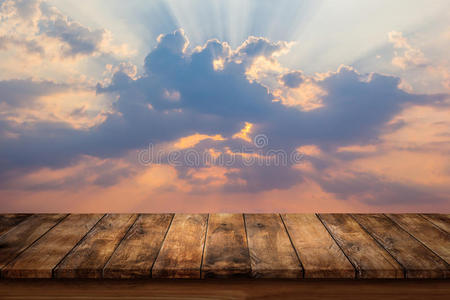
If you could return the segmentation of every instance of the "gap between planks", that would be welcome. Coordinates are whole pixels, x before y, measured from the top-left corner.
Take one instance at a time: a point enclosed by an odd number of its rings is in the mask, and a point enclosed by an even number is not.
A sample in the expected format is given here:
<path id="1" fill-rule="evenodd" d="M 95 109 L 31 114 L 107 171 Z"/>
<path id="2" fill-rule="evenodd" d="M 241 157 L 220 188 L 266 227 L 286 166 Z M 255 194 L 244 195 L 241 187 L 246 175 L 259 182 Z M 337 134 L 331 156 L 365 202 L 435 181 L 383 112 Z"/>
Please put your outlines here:
<path id="1" fill-rule="evenodd" d="M 394 215 L 372 214 L 379 219 L 370 219 L 372 217 L 368 215 L 362 215 L 362 216 L 350 214 L 337 214 L 335 215 L 349 216 L 356 221 L 362 231 L 366 232 L 374 242 L 389 256 L 399 265 L 403 272 L 403 278 L 407 274 L 414 277 L 421 277 L 426 278 L 430 277 L 445 278 L 447 277 L 449 267 L 448 263 L 442 256 L 447 254 L 447 244 L 441 244 L 447 242 L 448 233 L 444 228 L 448 227 L 448 215 L 421 215 L 417 214 L 409 215 Z M 298 277 L 292 269 L 288 273 L 288 277 L 303 278 L 312 274 L 308 265 L 305 266 L 301 256 L 308 255 L 308 248 L 296 247 L 296 243 L 304 242 L 300 236 L 292 236 L 293 232 L 290 232 L 289 227 L 281 214 L 269 214 L 265 215 L 251 214 L 234 214 L 241 218 L 243 223 L 243 234 L 245 238 L 246 251 L 249 258 L 254 260 L 251 269 L 254 273 L 260 261 L 251 256 L 252 251 L 260 250 L 262 249 L 251 249 L 250 243 L 254 243 L 253 238 L 259 238 L 258 235 L 251 237 L 249 234 L 249 226 L 247 217 L 254 218 L 273 218 L 278 219 L 281 225 L 276 231 L 274 237 L 285 235 L 286 241 L 289 241 L 289 245 L 285 243 L 284 255 L 290 256 L 292 266 L 298 265 L 298 269 L 302 275 Z M 415 249 L 425 256 L 423 271 L 420 271 L 421 265 L 407 257 L 410 253 L 405 252 L 406 243 L 400 241 L 393 241 L 397 244 L 388 247 L 382 236 L 378 236 L 375 227 L 371 227 L 370 223 L 361 224 L 360 222 L 367 219 L 375 222 L 389 220 L 397 228 L 395 232 L 396 236 L 402 237 L 406 234 L 414 245 Z M 343 255 L 353 268 L 358 277 L 372 277 L 360 272 L 365 272 L 364 267 L 356 263 L 353 252 L 348 252 L 343 246 L 341 239 L 329 227 L 322 218 L 328 215 L 325 214 L 312 215 L 318 220 L 339 250 L 338 255 Z M 123 243 L 132 229 L 144 214 L 134 214 L 134 220 L 118 237 L 110 254 L 108 255 L 100 269 L 100 277 L 105 277 L 105 270 L 116 253 Z M 408 226 L 415 223 L 404 223 L 400 224 L 393 219 L 402 217 L 406 220 L 416 217 L 414 222 L 418 222 L 418 217 L 425 222 L 420 226 L 424 226 L 434 234 L 442 239 L 440 244 L 434 243 L 424 235 L 420 236 L 419 232 L 414 233 L 413 228 Z M 192 278 L 202 278 L 205 265 L 205 257 L 207 254 L 207 241 L 211 224 L 210 221 L 211 216 L 217 214 L 207 214 L 205 222 L 201 248 L 201 257 L 199 258 L 198 275 Z M 53 229 L 64 221 L 69 215 L 63 216 L 39 236 L 31 241 L 27 245 L 21 246 L 17 253 L 11 253 L 12 257 L 1 269 L 5 268 L 6 266 L 28 250 Z M 154 277 L 153 271 L 156 263 L 167 240 L 170 234 L 174 219 L 178 214 L 171 214 L 171 218 L 166 230 L 164 231 L 161 242 L 157 250 L 154 258 L 149 267 L 148 278 Z M 76 242 L 73 246 L 51 270 L 52 277 L 55 277 L 55 271 L 86 239 L 98 225 L 108 214 L 105 214 L 92 226 L 80 240 Z M 27 215 L 20 217 L 0 233 L 0 249 L 2 240 L 7 239 L 18 227 L 22 228 L 27 225 L 27 221 L 32 217 L 38 215 Z M 284 272 L 280 272 L 276 265 L 273 265 L 274 273 L 273 278 L 277 277 L 281 278 L 285 275 L 287 268 Z M 262 270 L 270 277 L 270 261 Z M 259 228 L 259 222 L 256 227 L 252 227 L 253 232 Z M 385 278 L 385 273 L 380 273 L 380 278 Z M 319 267 L 317 275 L 323 271 Z M 295 260 L 292 254 L 286 254 L 292 251 L 295 256 Z M 268 241 L 260 240 L 263 245 Z M 419 266 L 419 270 L 413 269 Z M 177 234 L 183 234 L 183 232 L 178 232 Z M 327 245 L 334 247 L 331 243 Z M 292 214 L 285 214 L 288 217 Z M 185 216 L 191 216 L 186 213 Z M 257 277 L 262 275 L 258 273 Z M 363 217 L 365 219 L 358 220 Z M 193 277 L 189 275 L 185 277 Z"/>

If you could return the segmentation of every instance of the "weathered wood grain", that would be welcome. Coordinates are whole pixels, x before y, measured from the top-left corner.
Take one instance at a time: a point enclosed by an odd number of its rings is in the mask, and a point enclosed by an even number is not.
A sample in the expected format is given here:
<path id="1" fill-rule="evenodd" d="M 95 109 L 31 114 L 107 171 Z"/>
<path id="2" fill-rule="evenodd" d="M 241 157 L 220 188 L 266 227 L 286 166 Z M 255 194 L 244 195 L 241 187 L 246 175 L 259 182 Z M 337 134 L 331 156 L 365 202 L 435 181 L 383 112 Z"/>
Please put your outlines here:
<path id="1" fill-rule="evenodd" d="M 450 234 L 450 214 L 422 214 L 422 216 L 443 230 Z"/>
<path id="2" fill-rule="evenodd" d="M 257 278 L 302 278 L 303 274 L 303 270 L 285 228 L 279 215 L 275 214 L 245 214 L 245 222 L 246 226 L 252 271 L 252 275 Z"/>
<path id="3" fill-rule="evenodd" d="M 353 214 L 356 221 L 360 224 L 406 269 L 406 278 L 447 278 L 449 271 L 448 264 L 418 241 L 412 237 L 386 216 L 378 214 Z"/>
<path id="4" fill-rule="evenodd" d="M 421 216 L 417 214 L 388 214 L 388 217 L 426 246 L 433 251 L 448 263 L 450 263 L 450 234 L 447 233 L 438 228 L 433 224 Z"/>
<path id="5" fill-rule="evenodd" d="M 207 226 L 208 214 L 176 214 L 173 219 L 170 227 L 158 256 L 152 269 L 152 278 L 200 278 L 200 273 Z"/>
<path id="6" fill-rule="evenodd" d="M 343 251 L 356 268 L 358 278 L 403 278 L 404 276 L 402 267 L 395 261 L 390 254 L 377 244 L 375 240 L 349 215 L 345 214 L 320 214 L 319 216 Z"/>
<path id="7" fill-rule="evenodd" d="M 54 270 L 54 276 L 58 278 L 101 278 L 102 274 L 103 268 L 122 239 L 137 217 L 137 215 L 131 214 L 108 214 L 99 221 L 95 226 L 87 235 L 63 260 Z"/>
<path id="8" fill-rule="evenodd" d="M 128 232 L 123 240 L 103 270 L 103 278 L 151 278 L 151 270 L 173 217 L 173 214 L 144 214 L 139 216 L 136 222 Z"/>
<path id="9" fill-rule="evenodd" d="M 201 274 L 203 278 L 208 278 L 249 277 L 251 270 L 249 254 L 243 216 L 242 214 L 211 214 L 209 217 L 207 235 Z"/>
<path id="10" fill-rule="evenodd" d="M 6 232 L 24 220 L 28 217 L 32 215 L 28 214 L 1 214 L 0 217 L 0 237 Z"/>
<path id="11" fill-rule="evenodd" d="M 0 269 L 2 269 L 18 255 L 44 234 L 67 215 L 61 214 L 38 214 L 30 217 L 25 220 L 0 237 Z"/>
<path id="12" fill-rule="evenodd" d="M 44 280 L 0 280 L 0 299 L 5 300 L 116 300 L 121 299 L 134 300 L 258 300 L 266 299 L 283 300 L 384 300 L 446 300 L 450 294 L 450 285 L 448 280 L 290 280 L 270 279 L 258 280 L 250 279 L 228 280 L 132 280 Z"/>
<path id="13" fill-rule="evenodd" d="M 450 236 L 448 230 L 450 215 L 430 214 L 304 214 L 197 214 L 185 215 L 181 214 L 135 215 L 81 215 L 51 214 L 29 215 L 0 215 L 0 267 L 0 276 L 7 280 L 11 278 L 48 278 L 52 276 L 63 278 L 109 278 L 113 279 L 164 278 L 230 278 L 239 277 L 241 281 L 250 276 L 280 279 L 287 278 L 350 278 L 354 277 L 363 278 L 414 278 L 422 279 L 435 278 L 449 278 Z"/>
<path id="14" fill-rule="evenodd" d="M 6 278 L 51 278 L 53 269 L 65 256 L 87 233 L 100 219 L 103 216 L 99 214 L 74 214 L 67 217 L 30 247 L 19 255 L 16 259 L 7 265 L 2 271 L 2 276 Z"/>
<path id="15" fill-rule="evenodd" d="M 281 214 L 296 251 L 302 263 L 305 278 L 355 278 L 355 269 L 328 232 L 316 215 L 312 214 Z"/>

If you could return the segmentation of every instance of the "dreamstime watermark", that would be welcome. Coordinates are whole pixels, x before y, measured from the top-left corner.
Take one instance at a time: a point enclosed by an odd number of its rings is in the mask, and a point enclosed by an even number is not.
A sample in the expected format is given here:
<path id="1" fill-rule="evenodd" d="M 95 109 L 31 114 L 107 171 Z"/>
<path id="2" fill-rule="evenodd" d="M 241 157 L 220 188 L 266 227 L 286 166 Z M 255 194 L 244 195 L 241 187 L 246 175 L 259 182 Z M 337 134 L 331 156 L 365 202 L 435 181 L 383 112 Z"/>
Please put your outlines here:
<path id="1" fill-rule="evenodd" d="M 268 137 L 264 134 L 259 134 L 255 136 L 253 140 L 254 145 L 258 148 L 260 148 L 260 149 L 265 147 L 268 146 L 269 140 L 268 142 Z"/>
<path id="2" fill-rule="evenodd" d="M 269 149 L 269 140 L 266 134 L 259 134 L 253 137 L 253 143 L 254 147 L 247 147 L 243 146 L 237 149 L 231 149 L 227 147 L 221 150 L 211 148 L 202 150 L 191 148 L 176 150 L 155 149 L 154 145 L 150 143 L 147 149 L 138 150 L 137 158 L 139 163 L 146 166 L 154 164 L 165 164 L 177 167 L 199 167 L 211 165 L 225 167 L 237 167 L 242 166 L 246 167 L 255 166 L 280 167 L 293 165 L 301 163 L 304 159 L 304 154 L 295 150 L 288 153 L 283 149 Z"/>

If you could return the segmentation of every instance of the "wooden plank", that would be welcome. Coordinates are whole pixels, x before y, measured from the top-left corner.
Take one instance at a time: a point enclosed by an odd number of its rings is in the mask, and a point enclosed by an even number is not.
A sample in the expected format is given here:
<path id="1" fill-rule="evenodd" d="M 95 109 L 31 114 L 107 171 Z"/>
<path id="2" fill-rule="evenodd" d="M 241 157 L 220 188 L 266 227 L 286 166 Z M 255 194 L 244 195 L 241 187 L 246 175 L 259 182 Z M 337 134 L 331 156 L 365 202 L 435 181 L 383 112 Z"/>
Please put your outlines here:
<path id="1" fill-rule="evenodd" d="M 203 278 L 212 278 L 249 277 L 251 272 L 250 260 L 243 216 L 242 214 L 225 214 L 211 214 L 209 217 L 207 235 L 203 261 L 201 274 Z"/>
<path id="2" fill-rule="evenodd" d="M 28 214 L 1 214 L 0 217 L 0 237 L 5 233 L 24 220 L 28 217 L 32 215 Z"/>
<path id="3" fill-rule="evenodd" d="M 285 224 L 295 249 L 302 263 L 305 278 L 355 278 L 355 269 L 349 261 L 323 225 L 316 215 L 312 214 L 281 214 L 282 218 Z"/>
<path id="4" fill-rule="evenodd" d="M 257 278 L 303 278 L 303 270 L 285 228 L 279 215 L 275 214 L 245 214 L 245 219 L 252 271 L 252 275 Z"/>
<path id="5" fill-rule="evenodd" d="M 37 214 L 28 218 L 6 233 L 0 238 L 0 269 L 2 269 L 11 261 L 54 226 L 63 218 L 67 215 L 64 214 Z"/>
<path id="6" fill-rule="evenodd" d="M 158 256 L 152 269 L 152 278 L 200 278 L 200 273 L 208 218 L 208 214 L 176 214 L 173 219 L 165 240 Z"/>
<path id="7" fill-rule="evenodd" d="M 389 214 L 388 217 L 426 246 L 433 251 L 448 263 L 450 263 L 450 234 L 449 234 L 437 227 L 432 223 L 425 219 L 421 216 L 417 214 Z"/>
<path id="8" fill-rule="evenodd" d="M 325 299 L 340 300 L 440 300 L 447 299 L 450 294 L 450 285 L 448 280 L 282 280 L 274 279 L 254 280 L 250 279 L 228 280 L 132 280 L 50 280 L 0 280 L 0 299 L 5 300 L 86 300 L 90 299 L 103 300 L 116 300 L 120 299 L 135 300 L 168 300 L 172 299 L 185 300 L 251 300 L 261 299 L 298 300 L 321 300 Z"/>
<path id="9" fill-rule="evenodd" d="M 108 214 L 100 220 L 84 239 L 83 241 L 74 248 L 54 270 L 54 276 L 57 278 L 101 278 L 103 268 L 126 233 L 136 219 L 138 215 L 130 214 Z"/>
<path id="10" fill-rule="evenodd" d="M 450 214 L 422 214 L 422 216 L 440 228 L 448 233 L 450 233 Z"/>
<path id="11" fill-rule="evenodd" d="M 173 217 L 173 214 L 145 214 L 139 216 L 136 222 L 129 231 L 103 270 L 103 278 L 147 278 L 151 277 L 151 270 Z"/>
<path id="12" fill-rule="evenodd" d="M 406 278 L 446 278 L 450 271 L 447 263 L 403 230 L 391 220 L 385 216 L 380 214 L 355 214 L 354 217 L 359 224 L 360 224 L 406 269 Z"/>
<path id="13" fill-rule="evenodd" d="M 51 278 L 53 269 L 87 233 L 100 219 L 103 215 L 99 214 L 75 214 L 69 216 L 63 220 L 29 248 L 23 252 L 13 261 L 6 266 L 2 272 L 3 277 L 8 278 Z"/>
<path id="14" fill-rule="evenodd" d="M 387 251 L 386 251 L 366 232 L 361 227 L 350 215 L 344 214 L 318 214 L 319 217 L 340 247 L 352 263 L 356 268 L 358 278 L 404 278 L 403 269 Z"/>

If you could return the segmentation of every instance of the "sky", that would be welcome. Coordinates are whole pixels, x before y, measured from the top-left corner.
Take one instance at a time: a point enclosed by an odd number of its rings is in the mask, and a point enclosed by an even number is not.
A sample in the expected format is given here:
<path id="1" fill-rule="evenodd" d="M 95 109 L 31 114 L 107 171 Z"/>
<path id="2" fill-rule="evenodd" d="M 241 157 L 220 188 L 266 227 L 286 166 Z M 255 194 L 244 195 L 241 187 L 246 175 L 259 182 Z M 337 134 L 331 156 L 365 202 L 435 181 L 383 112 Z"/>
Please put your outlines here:
<path id="1" fill-rule="evenodd" d="M 0 0 L 0 212 L 450 212 L 450 2 L 446 0 L 424 1 L 363 1 L 231 0 L 141 1 L 95 0 L 82 2 L 67 0 Z"/>

